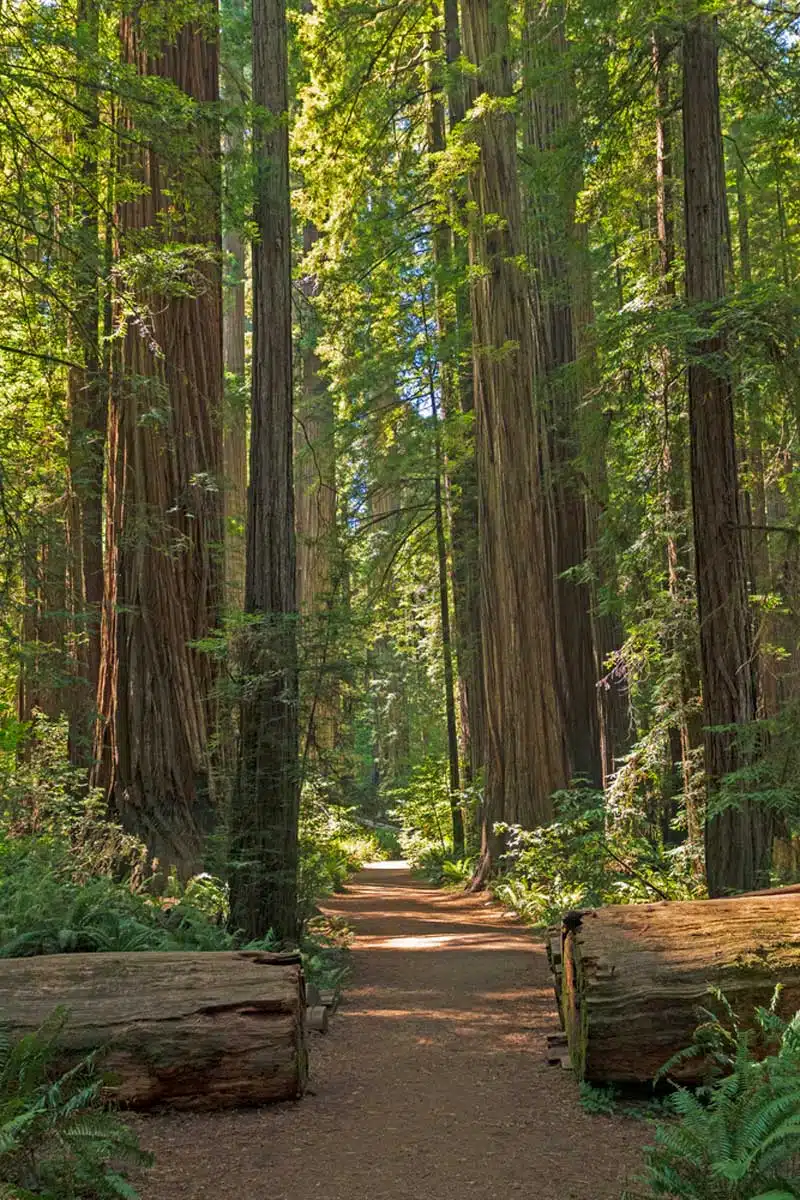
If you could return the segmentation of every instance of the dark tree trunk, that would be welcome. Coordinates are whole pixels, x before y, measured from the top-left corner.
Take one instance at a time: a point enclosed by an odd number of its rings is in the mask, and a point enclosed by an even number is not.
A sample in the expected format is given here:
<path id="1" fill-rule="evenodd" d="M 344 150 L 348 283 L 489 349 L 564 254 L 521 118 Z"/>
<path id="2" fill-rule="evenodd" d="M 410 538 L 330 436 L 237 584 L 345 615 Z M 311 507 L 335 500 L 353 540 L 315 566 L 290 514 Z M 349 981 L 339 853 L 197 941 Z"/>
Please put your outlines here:
<path id="1" fill-rule="evenodd" d="M 756 692 L 753 668 L 753 642 L 748 611 L 747 576 L 736 455 L 732 388 L 725 331 L 711 329 L 691 346 L 689 385 L 692 489 L 705 731 L 705 758 L 709 803 L 713 805 L 723 777 L 747 764 L 734 725 L 743 733 L 756 716 Z M 701 15 L 685 27 L 683 111 L 685 163 L 686 291 L 688 302 L 696 306 L 698 322 L 711 324 L 713 309 L 726 295 L 727 218 L 719 103 L 717 31 L 714 20 Z M 755 889 L 765 879 L 769 866 L 771 821 L 769 814 L 743 793 L 734 805 L 706 821 L 706 870 L 710 895 Z"/>
<path id="2" fill-rule="evenodd" d="M 470 178 L 470 196 L 475 213 L 470 232 L 470 265 L 475 275 L 471 294 L 479 499 L 481 602 L 487 734 L 485 828 L 486 839 L 483 872 L 496 849 L 492 825 L 501 820 L 533 827 L 552 816 L 552 794 L 568 780 L 567 750 L 556 684 L 555 625 L 545 530 L 545 508 L 539 462 L 539 428 L 531 394 L 535 365 L 528 273 L 521 263 L 523 244 L 514 114 L 503 101 L 512 95 L 507 10 L 487 0 L 467 0 L 464 10 L 465 49 L 476 67 L 488 102 L 471 127 L 481 157 Z"/>
<path id="3" fill-rule="evenodd" d="M 220 597 L 218 556 L 223 534 L 218 486 L 221 475 L 222 341 L 218 129 L 200 108 L 187 123 L 179 163 L 160 156 L 153 148 L 137 149 L 129 168 L 145 187 L 140 196 L 121 205 L 119 223 L 122 248 L 135 250 L 155 235 L 197 246 L 194 295 L 156 294 L 130 279 L 137 312 L 126 318 L 120 368 L 113 387 L 110 414 L 106 585 L 100 689 L 102 722 L 99 777 L 107 786 L 111 808 L 129 829 L 143 838 L 164 869 L 173 864 L 183 876 L 197 870 L 212 817 L 207 747 L 211 730 L 212 660 L 195 646 L 215 628 Z M 165 79 L 197 102 L 214 103 L 218 94 L 218 43 L 207 27 L 186 26 L 153 56 L 147 32 L 134 17 L 124 17 L 121 26 L 123 58 L 141 76 Z M 175 199 L 186 185 L 192 192 L 186 215 Z"/>
<path id="4" fill-rule="evenodd" d="M 227 396 L 225 409 L 223 458 L 225 482 L 224 499 L 225 531 L 225 604 L 239 612 L 244 604 L 245 551 L 245 531 L 247 496 L 247 423 L 244 396 L 245 378 L 245 247 L 239 231 L 230 231 L 224 236 L 223 249 L 227 276 L 224 299 L 223 326 L 223 351 Z"/>
<path id="5" fill-rule="evenodd" d="M 91 764 L 100 666 L 101 620 L 104 585 L 102 536 L 103 516 L 103 490 L 108 398 L 100 348 L 100 297 L 101 253 L 98 224 L 99 196 L 99 171 L 97 137 L 99 126 L 98 90 L 82 80 L 77 87 L 77 102 L 85 116 L 87 127 L 77 135 L 76 160 L 80 183 L 75 192 L 74 232 L 72 278 L 74 289 L 73 317 L 71 326 L 72 356 L 83 364 L 68 372 L 69 444 L 69 511 L 68 520 L 70 595 L 75 638 L 74 684 L 69 704 L 69 752 L 72 763 L 86 767 Z M 77 33 L 89 56 L 97 53 L 99 41 L 99 7 L 96 0 L 78 0 Z"/>
<path id="6" fill-rule="evenodd" d="M 285 0 L 253 0 L 253 102 L 267 116 L 255 122 L 253 138 L 256 240 L 253 247 L 253 361 L 245 609 L 253 620 L 243 637 L 241 651 L 243 686 L 240 715 L 240 762 L 231 815 L 231 922 L 249 937 L 263 936 L 271 927 L 280 939 L 294 939 L 297 929 L 298 812 L 299 806 L 296 634 L 296 566 L 293 486 L 291 292 L 291 228 L 289 194 L 287 30 Z"/>
<path id="7" fill-rule="evenodd" d="M 525 156 L 528 173 L 525 196 L 535 312 L 537 382 L 546 426 L 545 434 L 554 597 L 560 643 L 559 679 L 571 774 L 599 787 L 603 779 L 590 583 L 579 578 L 587 555 L 587 512 L 578 464 L 580 449 L 578 414 L 581 397 L 578 320 L 575 298 L 578 271 L 588 271 L 575 225 L 575 208 L 580 182 L 581 157 L 574 103 L 574 84 L 568 59 L 564 0 L 530 0 L 525 11 L 526 99 Z"/>

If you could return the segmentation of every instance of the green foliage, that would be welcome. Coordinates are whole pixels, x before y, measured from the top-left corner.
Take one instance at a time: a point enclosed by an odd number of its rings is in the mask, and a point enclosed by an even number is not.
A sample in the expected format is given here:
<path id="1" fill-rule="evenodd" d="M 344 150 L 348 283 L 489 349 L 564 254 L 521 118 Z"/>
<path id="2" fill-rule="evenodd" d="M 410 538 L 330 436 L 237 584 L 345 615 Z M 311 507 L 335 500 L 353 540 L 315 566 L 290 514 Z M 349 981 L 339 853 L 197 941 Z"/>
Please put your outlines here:
<path id="1" fill-rule="evenodd" d="M 300 839 L 299 912 L 303 926 L 316 912 L 319 899 L 342 888 L 348 877 L 366 862 L 384 858 L 385 854 L 376 836 L 370 828 L 357 822 L 354 808 L 345 808 L 331 802 L 321 779 L 312 779 L 306 782 L 301 799 Z"/>
<path id="2" fill-rule="evenodd" d="M 756 1010 L 756 1034 L 740 1028 L 728 1003 L 723 1001 L 725 1021 L 708 1013 L 688 1054 L 692 1057 L 714 1048 L 717 1068 L 730 1072 L 695 1093 L 680 1087 L 672 1099 L 671 1108 L 678 1120 L 658 1127 L 654 1145 L 647 1151 L 647 1194 L 685 1200 L 761 1200 L 800 1196 L 800 1013 L 786 1023 L 779 1020 L 773 1008 Z"/>
<path id="3" fill-rule="evenodd" d="M 59 1067 L 59 1040 L 68 1018 L 64 1010 L 57 1010 L 38 1031 L 13 1041 L 7 1032 L 0 1030 L 0 1198 L 11 1200 L 37 1196 L 53 1200 L 136 1200 L 137 1194 L 123 1174 L 123 1165 L 148 1166 L 152 1158 L 142 1151 L 134 1134 L 114 1113 L 105 1109 L 102 1100 L 103 1078 L 93 1054 L 64 1072 Z"/>
<path id="4" fill-rule="evenodd" d="M 466 883 L 472 876 L 476 861 L 474 855 L 456 859 L 453 851 L 452 832 L 452 815 L 446 762 L 440 759 L 428 758 L 413 768 L 407 787 L 394 789 L 388 796 L 394 804 L 390 814 L 400 825 L 398 840 L 401 855 L 414 870 L 436 885 L 457 885 Z M 468 811 L 473 797 L 461 795 L 462 808 Z"/>
<path id="5" fill-rule="evenodd" d="M 507 829 L 507 852 L 503 860 L 504 872 L 494 885 L 495 896 L 533 924 L 552 924 L 568 909 L 619 903 L 633 903 L 656 899 L 680 899 L 696 894 L 697 886 L 685 869 L 682 856 L 613 823 L 602 794 L 582 788 L 556 794 L 556 820 L 536 830 L 527 831 L 515 826 Z"/>
<path id="6" fill-rule="evenodd" d="M 4 773 L 0 822 L 0 958 L 76 952 L 161 950 L 220 951 L 244 945 L 241 936 L 229 927 L 228 883 L 213 874 L 201 873 L 183 884 L 173 875 L 162 881 L 149 873 L 145 846 L 104 817 L 99 796 L 87 790 L 83 773 L 69 766 L 63 749 L 64 725 L 40 720 L 27 759 L 17 763 L 17 738 L 0 764 Z M 371 831 L 354 820 L 352 812 L 328 804 L 320 790 L 307 789 L 303 805 L 301 848 L 301 912 L 303 920 L 300 948 L 307 976 L 321 987 L 337 986 L 347 973 L 347 931 L 317 916 L 317 900 L 337 888 L 366 860 L 383 857 L 381 847 Z M 248 948 L 278 948 L 270 931 L 261 940 L 246 943 Z"/>

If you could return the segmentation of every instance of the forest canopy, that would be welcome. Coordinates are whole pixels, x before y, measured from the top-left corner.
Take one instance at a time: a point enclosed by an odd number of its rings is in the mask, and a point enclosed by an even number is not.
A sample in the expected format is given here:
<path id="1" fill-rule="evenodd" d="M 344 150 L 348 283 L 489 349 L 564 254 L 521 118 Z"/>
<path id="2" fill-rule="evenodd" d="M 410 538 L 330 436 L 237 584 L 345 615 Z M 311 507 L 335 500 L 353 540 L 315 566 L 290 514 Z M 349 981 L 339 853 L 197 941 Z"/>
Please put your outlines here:
<path id="1" fill-rule="evenodd" d="M 219 879 L 225 920 L 244 938 L 296 939 L 320 889 L 339 879 L 346 839 L 365 838 L 442 877 L 496 887 L 535 920 L 571 903 L 742 892 L 796 877 L 800 714 L 800 342 L 800 11 L 791 0 L 227 0 L 8 0 L 0 9 L 0 590 L 0 856 L 74 853 L 52 870 L 125 875 L 162 894 L 209 873 Z"/>

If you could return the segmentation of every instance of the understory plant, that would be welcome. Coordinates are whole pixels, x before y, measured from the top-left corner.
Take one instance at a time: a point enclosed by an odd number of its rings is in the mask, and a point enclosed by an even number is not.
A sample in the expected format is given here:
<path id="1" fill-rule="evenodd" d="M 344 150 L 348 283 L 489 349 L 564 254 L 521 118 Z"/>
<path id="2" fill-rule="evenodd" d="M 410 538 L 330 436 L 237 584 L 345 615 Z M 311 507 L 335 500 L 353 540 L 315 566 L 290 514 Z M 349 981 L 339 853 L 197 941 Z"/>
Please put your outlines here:
<path id="1" fill-rule="evenodd" d="M 706 1009 L 694 1043 L 680 1057 L 706 1057 L 712 1077 L 707 1085 L 695 1091 L 680 1087 L 671 1099 L 671 1108 L 677 1120 L 658 1126 L 654 1145 L 647 1150 L 646 1196 L 664 1196 L 680 1200 L 796 1200 L 800 1195 L 800 1012 L 787 1022 L 776 1016 L 778 990 L 769 1009 L 757 1008 L 754 1029 L 743 1029 L 725 998 L 715 993 L 724 1010 L 721 1018 Z"/>
<path id="2" fill-rule="evenodd" d="M 496 827 L 505 832 L 507 851 L 502 862 L 502 873 L 492 886 L 495 896 L 532 924 L 545 925 L 558 921 L 565 911 L 575 908 L 663 899 L 681 899 L 697 894 L 698 886 L 679 850 L 671 849 L 610 820 L 603 793 L 580 787 L 557 793 L 554 797 L 555 820 L 532 831 L 516 826 Z"/>
<path id="3" fill-rule="evenodd" d="M 142 1150 L 132 1130 L 104 1105 L 102 1095 L 103 1077 L 94 1054 L 63 1071 L 59 1066 L 59 1042 L 68 1018 L 65 1010 L 57 1009 L 39 1030 L 14 1040 L 0 1028 L 0 1200 L 26 1200 L 30 1197 L 43 1197 L 49 1200 L 135 1200 L 137 1193 L 125 1176 L 125 1167 L 150 1165 L 152 1157 Z"/>
<path id="4" fill-rule="evenodd" d="M 174 874 L 163 880 L 151 871 L 145 846 L 108 818 L 99 795 L 86 787 L 85 775 L 68 764 L 63 751 L 64 723 L 41 721 L 23 759 L 15 742 L 6 753 L 0 750 L 0 958 L 46 954 L 107 951 L 219 951 L 237 948 L 278 948 L 269 929 L 259 940 L 246 942 L 230 924 L 229 889 L 223 877 L 203 872 L 182 883 Z M 303 799 L 300 846 L 299 945 L 308 977 L 321 987 L 337 987 L 346 972 L 347 932 L 319 913 L 318 899 L 340 888 L 348 876 L 365 861 L 385 855 L 374 834 L 355 820 L 350 809 L 331 803 L 320 787 L 308 789 Z"/>
<path id="5" fill-rule="evenodd" d="M 473 873 L 475 861 L 474 854 L 455 855 L 452 833 L 452 811 L 446 762 L 438 758 L 428 758 L 415 767 L 406 786 L 393 790 L 391 815 L 400 825 L 398 840 L 403 857 L 415 871 L 436 885 L 466 883 Z M 457 798 L 465 815 L 467 831 L 471 826 L 470 815 L 475 806 L 475 795 L 465 790 Z"/>

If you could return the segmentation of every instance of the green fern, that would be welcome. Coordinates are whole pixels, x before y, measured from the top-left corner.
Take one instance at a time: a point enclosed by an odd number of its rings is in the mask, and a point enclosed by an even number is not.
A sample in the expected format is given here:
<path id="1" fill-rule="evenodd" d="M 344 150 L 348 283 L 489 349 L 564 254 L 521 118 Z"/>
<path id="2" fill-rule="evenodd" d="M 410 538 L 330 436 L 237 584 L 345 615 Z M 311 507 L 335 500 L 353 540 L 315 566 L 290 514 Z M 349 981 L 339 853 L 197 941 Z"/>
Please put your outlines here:
<path id="1" fill-rule="evenodd" d="M 98 1073 L 95 1055 L 88 1056 L 68 1070 L 58 1071 L 59 1042 L 68 1017 L 65 1010 L 57 1009 L 39 1030 L 14 1041 L 6 1030 L 0 1030 L 0 1200 L 33 1196 L 55 1200 L 109 1200 L 113 1197 L 136 1200 L 136 1193 L 119 1169 L 119 1164 L 148 1165 L 151 1157 L 142 1151 L 133 1132 L 102 1104 L 102 1076 Z"/>
<path id="2" fill-rule="evenodd" d="M 672 1197 L 676 1200 L 799 1200 L 800 1188 L 800 1013 L 786 1024 L 776 1016 L 777 992 L 769 1009 L 756 1010 L 757 1039 L 740 1025 L 725 997 L 715 993 L 728 1024 L 707 1009 L 692 1046 L 674 1061 L 706 1055 L 714 1073 L 729 1072 L 695 1093 L 681 1087 L 673 1097 L 672 1106 L 678 1122 L 658 1128 L 655 1143 L 648 1152 L 648 1184 L 651 1195 Z M 763 1056 L 766 1047 L 774 1051 Z"/>

